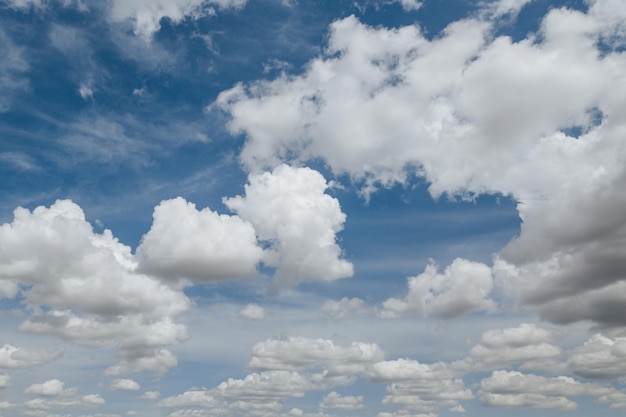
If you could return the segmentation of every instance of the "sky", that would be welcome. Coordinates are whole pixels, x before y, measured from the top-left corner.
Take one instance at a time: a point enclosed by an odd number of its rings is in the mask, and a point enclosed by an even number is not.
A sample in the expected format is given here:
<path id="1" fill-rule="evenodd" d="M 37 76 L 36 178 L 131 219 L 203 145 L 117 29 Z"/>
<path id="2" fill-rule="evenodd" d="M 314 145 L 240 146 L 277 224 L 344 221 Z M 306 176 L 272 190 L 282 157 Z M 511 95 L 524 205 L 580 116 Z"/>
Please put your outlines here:
<path id="1" fill-rule="evenodd" d="M 615 0 L 0 0 L 0 417 L 372 417 L 621 416 L 626 406 L 626 2 Z"/>

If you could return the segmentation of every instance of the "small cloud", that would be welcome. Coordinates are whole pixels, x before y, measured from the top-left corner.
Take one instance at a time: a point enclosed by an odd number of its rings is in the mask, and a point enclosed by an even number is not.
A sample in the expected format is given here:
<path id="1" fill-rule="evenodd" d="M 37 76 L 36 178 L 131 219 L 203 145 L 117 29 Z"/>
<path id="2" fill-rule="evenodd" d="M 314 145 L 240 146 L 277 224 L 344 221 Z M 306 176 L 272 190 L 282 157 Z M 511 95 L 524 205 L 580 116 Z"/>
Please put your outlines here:
<path id="1" fill-rule="evenodd" d="M 156 400 L 160 398 L 160 392 L 156 391 L 147 391 L 139 397 L 140 399 L 149 400 Z"/>
<path id="2" fill-rule="evenodd" d="M 140 385 L 136 381 L 129 379 L 118 379 L 111 384 L 109 388 L 115 391 L 136 391 L 140 389 Z"/>
<path id="3" fill-rule="evenodd" d="M 141 87 L 143 88 L 137 89 L 137 88 L 133 90 L 132 95 L 138 97 L 142 97 L 148 93 L 148 92 L 146 87 Z"/>
<path id="4" fill-rule="evenodd" d="M 79 88 L 78 91 L 79 95 L 85 100 L 92 100 L 94 92 L 92 88 L 85 83 L 81 83 Z"/>
<path id="5" fill-rule="evenodd" d="M 420 1 L 416 0 L 399 0 L 402 6 L 405 11 L 415 11 L 421 8 L 422 4 Z"/>
<path id="6" fill-rule="evenodd" d="M 345 297 L 340 300 L 327 300 L 321 308 L 322 313 L 325 317 L 337 319 L 343 319 L 350 315 L 365 312 L 367 309 L 363 300 L 359 298 L 350 298 Z"/>
<path id="7" fill-rule="evenodd" d="M 239 317 L 244 319 L 251 320 L 263 320 L 265 317 L 265 310 L 260 306 L 256 304 L 249 304 L 239 312 Z"/>

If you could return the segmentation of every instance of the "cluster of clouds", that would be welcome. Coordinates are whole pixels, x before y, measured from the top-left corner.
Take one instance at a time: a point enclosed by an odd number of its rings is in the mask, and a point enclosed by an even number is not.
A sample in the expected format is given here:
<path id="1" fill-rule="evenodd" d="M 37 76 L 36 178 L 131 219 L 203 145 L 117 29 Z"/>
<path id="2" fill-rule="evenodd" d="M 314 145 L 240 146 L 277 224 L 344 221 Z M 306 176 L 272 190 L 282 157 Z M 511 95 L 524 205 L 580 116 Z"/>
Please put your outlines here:
<path id="1" fill-rule="evenodd" d="M 257 266 L 261 263 L 276 270 L 271 288 L 278 290 L 308 280 L 332 280 L 352 275 L 352 265 L 341 257 L 341 251 L 336 242 L 336 233 L 341 230 L 345 218 L 336 199 L 325 193 L 328 185 L 320 174 L 308 168 L 293 168 L 283 165 L 270 172 L 251 177 L 243 196 L 226 199 L 225 203 L 236 215 L 219 214 L 207 208 L 200 210 L 182 198 L 163 201 L 154 210 L 154 222 L 134 254 L 106 229 L 101 233 L 95 232 L 79 206 L 68 200 L 58 201 L 49 207 L 39 207 L 32 211 L 22 208 L 15 209 L 13 222 L 0 225 L 0 241 L 4 249 L 0 255 L 0 289 L 4 298 L 17 298 L 24 302 L 30 315 L 18 328 L 24 332 L 54 335 L 76 344 L 91 347 L 116 347 L 119 362 L 106 370 L 107 375 L 116 376 L 132 372 L 151 371 L 161 374 L 177 364 L 177 359 L 167 347 L 180 343 L 188 337 L 187 327 L 180 316 L 192 306 L 182 290 L 192 284 L 246 278 L 258 278 Z M 59 357 L 62 352 L 30 351 L 6 344 L 0 351 L 0 367 L 11 368 L 40 365 Z M 239 313 L 243 319 L 262 320 L 265 313 L 261 306 L 250 304 Z"/>
<path id="2" fill-rule="evenodd" d="M 337 345 L 331 340 L 300 337 L 270 338 L 253 346 L 248 367 L 252 372 L 241 379 L 230 378 L 211 389 L 191 389 L 179 395 L 165 398 L 156 403 L 160 407 L 173 410 L 170 416 L 189 415 L 253 415 L 272 416 L 291 416 L 295 410 L 283 411 L 283 402 L 293 398 L 302 398 L 310 391 L 329 391 L 318 405 L 320 415 L 330 410 L 358 410 L 364 407 L 363 396 L 341 395 L 342 391 L 360 378 L 373 383 L 386 385 L 386 392 L 380 403 L 384 406 L 396 408 L 392 415 L 436 415 L 441 408 L 460 413 L 466 412 L 462 402 L 478 399 L 484 405 L 491 406 L 570 410 L 579 407 L 572 397 L 591 396 L 615 409 L 623 409 L 625 394 L 606 382 L 621 376 L 618 362 L 623 356 L 618 347 L 625 341 L 596 335 L 579 347 L 566 351 L 555 344 L 556 335 L 550 330 L 524 323 L 516 327 L 487 331 L 462 359 L 446 362 L 422 363 L 414 359 L 386 359 L 386 354 L 377 344 L 358 342 L 345 346 Z M 480 383 L 472 387 L 465 384 L 467 376 L 480 378 Z M 582 383 L 575 375 L 596 381 Z M 380 417 L 393 413 L 381 412 Z"/>
<path id="3" fill-rule="evenodd" d="M 239 158 L 251 172 L 259 172 L 285 162 L 300 164 L 319 157 L 337 174 L 348 174 L 368 195 L 378 187 L 407 182 L 412 172 L 428 180 L 431 196 L 470 199 L 482 193 L 500 194 L 515 200 L 522 223 L 520 234 L 495 256 L 493 265 L 482 265 L 458 258 L 441 273 L 432 265 L 422 274 L 410 279 L 407 297 L 388 300 L 385 306 L 389 315 L 412 312 L 438 317 L 450 317 L 473 311 L 493 311 L 494 305 L 488 296 L 495 286 L 516 302 L 536 308 L 543 318 L 558 324 L 589 320 L 601 326 L 620 326 L 626 323 L 620 308 L 626 296 L 624 263 L 626 211 L 623 133 L 625 127 L 624 106 L 625 88 L 624 77 L 626 10 L 620 2 L 609 0 L 592 0 L 585 11 L 562 8 L 551 9 L 543 19 L 539 31 L 519 40 L 497 35 L 499 16 L 517 14 L 527 1 L 503 1 L 490 3 L 478 14 L 452 23 L 438 36 L 429 40 L 416 25 L 391 28 L 366 26 L 353 16 L 332 23 L 325 53 L 310 61 L 301 75 L 280 74 L 279 78 L 238 85 L 220 94 L 212 109 L 220 108 L 231 117 L 228 126 L 232 134 L 245 134 L 246 142 Z M 454 295 L 472 288 L 466 299 Z"/>
<path id="4" fill-rule="evenodd" d="M 32 211 L 16 208 L 13 222 L 0 225 L 0 297 L 23 301 L 28 315 L 18 330 L 51 335 L 81 346 L 116 349 L 117 362 L 106 369 L 110 390 L 139 391 L 140 385 L 122 375 L 146 371 L 163 374 L 178 363 L 170 348 L 188 339 L 184 315 L 193 305 L 183 290 L 190 285 L 259 277 L 259 265 L 274 270 L 269 290 L 274 292 L 309 281 L 331 281 L 352 276 L 355 270 L 336 241 L 346 221 L 338 200 L 328 194 L 329 183 L 319 172 L 301 165 L 319 158 L 337 175 L 347 174 L 368 195 L 380 187 L 407 182 L 414 172 L 429 181 L 432 197 L 472 198 L 483 193 L 501 194 L 516 200 L 522 223 L 520 235 L 494 256 L 493 265 L 458 258 L 442 269 L 433 261 L 421 274 L 408 278 L 407 294 L 383 301 L 378 312 L 385 319 L 410 314 L 446 319 L 477 312 L 490 313 L 499 309 L 493 290 L 537 311 L 544 319 L 561 325 L 585 320 L 601 328 L 625 326 L 626 291 L 626 208 L 623 134 L 626 130 L 626 54 L 626 9 L 618 0 L 589 0 L 587 10 L 551 9 L 543 20 L 539 32 L 520 40 L 495 35 L 497 17 L 516 14 L 528 1 L 500 1 L 487 5 L 480 13 L 451 24 L 438 37 L 430 39 L 416 26 L 390 28 L 366 26 L 353 16 L 332 23 L 326 52 L 310 61 L 301 75 L 282 74 L 274 80 L 240 84 L 222 93 L 211 107 L 228 113 L 230 133 L 247 137 L 239 159 L 250 174 L 243 195 L 223 199 L 229 215 L 196 206 L 181 197 L 161 202 L 154 210 L 153 223 L 134 253 L 108 230 L 96 233 L 80 207 L 67 199 Z M 573 397 L 592 396 L 614 408 L 626 409 L 626 394 L 609 385 L 575 379 L 616 380 L 626 375 L 626 338 L 595 335 L 583 345 L 568 351 L 556 344 L 554 333 L 529 323 L 516 327 L 485 332 L 464 358 L 448 362 L 423 363 L 409 358 L 388 359 L 378 344 L 357 342 L 341 347 L 330 340 L 299 337 L 272 338 L 253 346 L 247 376 L 229 379 L 211 389 L 194 389 L 162 399 L 152 390 L 142 395 L 175 417 L 212 415 L 325 416 L 328 410 L 362 410 L 364 397 L 341 394 L 359 378 L 387 386 L 382 404 L 398 410 L 378 416 L 434 415 L 442 408 L 463 414 L 463 402 L 475 399 L 488 406 L 576 409 Z M 215 9 L 241 8 L 246 0 L 110 1 L 109 21 L 131 25 L 135 35 L 149 42 L 165 17 L 174 23 L 215 13 Z M 55 379 L 29 386 L 23 394 L 37 396 L 23 405 L 34 415 L 53 408 L 102 406 L 105 402 L 98 394 L 82 395 Z M 11 92 L 28 87 L 23 75 L 29 68 L 19 49 L 0 29 L 0 53 L 9 58 L 0 63 L 0 93 L 0 112 L 9 106 Z M 0 368 L 9 371 L 48 363 L 62 356 L 63 350 L 33 350 L 6 344 L 0 348 Z M 334 320 L 372 311 L 361 298 L 345 298 L 322 305 L 323 315 Z M 305 397 L 309 391 L 326 392 L 315 415 L 296 409 L 283 411 L 283 402 Z M 251 303 L 238 312 L 241 319 L 264 320 L 264 307 Z M 44 0 L 13 0 L 4 3 L 19 9 L 46 7 Z M 467 387 L 465 377 L 485 373 L 477 387 Z M 400 0 L 405 10 L 418 10 L 420 1 Z M 10 386 L 10 375 L 1 374 L 0 388 Z M 94 92 L 84 83 L 85 98 Z M 17 405 L 0 401 L 0 409 Z M 91 6 L 79 1 L 62 4 Z"/>

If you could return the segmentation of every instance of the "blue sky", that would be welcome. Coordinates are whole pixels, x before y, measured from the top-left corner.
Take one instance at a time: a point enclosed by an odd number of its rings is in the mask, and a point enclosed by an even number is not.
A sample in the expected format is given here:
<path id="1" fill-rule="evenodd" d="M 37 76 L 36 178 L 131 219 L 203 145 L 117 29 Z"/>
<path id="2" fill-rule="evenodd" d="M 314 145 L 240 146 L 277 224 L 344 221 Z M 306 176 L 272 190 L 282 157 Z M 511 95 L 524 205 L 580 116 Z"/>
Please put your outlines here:
<path id="1" fill-rule="evenodd" d="M 621 0 L 336 0 L 0 0 L 0 416 L 146 417 L 392 417 L 622 415 L 626 407 L 626 195 L 624 132 L 626 128 L 626 7 Z"/>

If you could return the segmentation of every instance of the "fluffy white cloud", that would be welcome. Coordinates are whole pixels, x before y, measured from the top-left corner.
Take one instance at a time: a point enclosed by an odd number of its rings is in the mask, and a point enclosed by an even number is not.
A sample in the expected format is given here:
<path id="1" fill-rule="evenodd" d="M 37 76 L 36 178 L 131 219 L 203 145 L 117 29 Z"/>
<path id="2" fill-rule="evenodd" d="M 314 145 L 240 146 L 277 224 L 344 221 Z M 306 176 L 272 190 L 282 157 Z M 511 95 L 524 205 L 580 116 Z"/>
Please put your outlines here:
<path id="1" fill-rule="evenodd" d="M 12 384 L 10 384 L 10 379 L 11 381 L 10 375 L 4 374 L 0 374 L 0 389 L 3 389 L 8 387 Z"/>
<path id="2" fill-rule="evenodd" d="M 328 300 L 321 306 L 321 311 L 325 317 L 337 319 L 342 319 L 356 313 L 364 313 L 367 309 L 365 302 L 359 298 L 349 298 L 345 297 L 340 300 Z"/>
<path id="3" fill-rule="evenodd" d="M 265 312 L 264 308 L 256 304 L 251 303 L 245 306 L 239 313 L 239 317 L 249 320 L 263 320 L 265 317 Z"/>
<path id="4" fill-rule="evenodd" d="M 239 8 L 244 6 L 247 0 L 138 0 L 130 2 L 123 0 L 114 0 L 111 6 L 110 15 L 111 21 L 131 21 L 136 35 L 140 36 L 146 39 L 150 39 L 154 33 L 160 30 L 160 23 L 161 19 L 166 18 L 175 23 L 179 23 L 186 18 L 196 19 L 203 16 L 210 15 L 215 13 L 214 6 L 222 9 L 229 8 Z"/>
<path id="5" fill-rule="evenodd" d="M 28 387 L 24 392 L 26 394 L 43 397 L 45 398 L 35 398 L 24 403 L 25 407 L 29 409 L 40 410 L 47 410 L 53 408 L 84 407 L 97 407 L 105 404 L 104 399 L 98 394 L 80 395 L 77 388 L 64 388 L 64 383 L 56 378 L 39 384 L 34 384 Z"/>
<path id="6" fill-rule="evenodd" d="M 407 409 L 423 412 L 433 411 L 440 407 L 453 407 L 457 405 L 459 400 L 468 400 L 474 398 L 472 391 L 466 387 L 461 379 L 443 379 L 439 380 L 421 380 L 390 384 L 387 388 L 387 394 L 383 400 L 383 404 L 389 404 L 403 407 Z"/>
<path id="7" fill-rule="evenodd" d="M 15 209 L 13 223 L 0 225 L 0 241 L 6 249 L 0 253 L 0 280 L 16 281 L 26 286 L 22 293 L 26 302 L 34 307 L 32 316 L 22 323 L 20 330 L 29 332 L 54 334 L 72 342 L 88 346 L 104 346 L 117 344 L 122 368 L 129 370 L 155 370 L 163 372 L 167 364 L 161 360 L 163 347 L 178 343 L 187 337 L 186 326 L 175 322 L 175 318 L 189 307 L 190 302 L 182 292 L 173 289 L 153 278 L 136 272 L 136 264 L 129 247 L 123 245 L 107 230 L 100 234 L 94 233 L 81 208 L 69 200 L 56 202 L 48 208 L 41 206 L 31 212 L 22 208 Z M 28 357 L 24 351 L 9 354 Z M 175 358 L 169 360 L 169 365 L 175 364 Z M 36 306 L 48 307 L 44 311 Z"/>
<path id="8" fill-rule="evenodd" d="M 560 376 L 551 378 L 511 371 L 494 371 L 491 376 L 481 381 L 479 396 L 484 404 L 492 406 L 515 407 L 524 407 L 554 409 L 575 409 L 578 405 L 567 397 L 585 395 L 605 395 L 615 393 L 614 389 L 592 384 L 583 384 L 570 377 Z"/>
<path id="9" fill-rule="evenodd" d="M 335 373 L 346 374 L 362 372 L 368 366 L 384 359 L 384 352 L 375 344 L 354 342 L 348 347 L 337 346 L 331 340 L 319 339 L 311 339 L 300 337 L 289 337 L 285 339 L 271 339 L 258 343 L 253 347 L 249 367 L 253 369 L 270 370 L 296 370 L 313 367 L 323 367 L 328 368 Z"/>
<path id="10" fill-rule="evenodd" d="M 320 404 L 320 408 L 327 408 L 341 410 L 355 410 L 364 408 L 363 400 L 363 396 L 340 396 L 337 392 L 333 391 L 326 396 L 325 396 Z"/>
<path id="11" fill-rule="evenodd" d="M 156 400 L 160 398 L 160 392 L 156 391 L 147 391 L 140 396 L 141 399 L 150 400 Z"/>
<path id="12" fill-rule="evenodd" d="M 25 367 L 31 367 L 45 364 L 58 358 L 63 354 L 62 350 L 47 351 L 45 350 L 38 351 L 20 348 L 9 344 L 4 344 L 0 349 L 0 368 L 11 369 Z"/>
<path id="13" fill-rule="evenodd" d="M 432 262 L 428 265 L 423 273 L 408 280 L 408 293 L 404 299 L 390 298 L 383 303 L 383 316 L 392 317 L 397 314 L 408 313 L 416 313 L 424 315 L 445 318 L 453 318 L 473 311 L 482 310 L 491 311 L 495 309 L 495 303 L 489 299 L 489 294 L 493 287 L 491 268 L 484 264 L 457 258 L 448 266 L 442 274 L 438 273 L 438 266 Z"/>
<path id="14" fill-rule="evenodd" d="M 560 358 L 562 352 L 561 348 L 550 343 L 552 336 L 550 332 L 534 325 L 525 323 L 513 328 L 486 331 L 482 336 L 480 343 L 471 349 L 468 356 L 463 362 L 471 368 L 475 367 L 480 368 L 492 369 L 499 366 L 520 363 L 526 363 L 541 360 L 548 360 Z"/>
<path id="15" fill-rule="evenodd" d="M 31 395 L 38 395 L 48 397 L 55 397 L 63 395 L 73 394 L 77 393 L 75 389 L 70 389 L 68 390 L 64 389 L 64 383 L 57 379 L 53 379 L 39 384 L 34 384 L 28 387 L 24 392 Z"/>
<path id="16" fill-rule="evenodd" d="M 129 379 L 119 379 L 114 381 L 113 381 L 109 387 L 109 389 L 113 390 L 132 391 L 137 391 L 141 389 L 140 384 L 133 380 Z"/>
<path id="17" fill-rule="evenodd" d="M 426 380 L 446 380 L 458 376 L 458 372 L 445 363 L 441 362 L 430 364 L 424 364 L 412 359 L 397 359 L 395 360 L 382 361 L 374 364 L 368 369 L 366 374 L 369 379 L 375 382 L 417 381 Z"/>
<path id="18" fill-rule="evenodd" d="M 169 397 L 159 401 L 158 406 L 166 408 L 185 407 L 191 407 L 195 406 L 200 407 L 211 407 L 217 404 L 217 403 L 214 397 L 205 391 L 191 390 L 174 397 Z"/>
<path id="19" fill-rule="evenodd" d="M 367 27 L 352 16 L 332 23 L 326 52 L 309 62 L 302 74 L 237 86 L 221 94 L 215 104 L 232 116 L 228 128 L 235 134 L 245 133 L 247 140 L 240 159 L 252 172 L 287 161 L 301 162 L 321 157 L 335 173 L 346 173 L 364 184 L 365 193 L 377 186 L 406 181 L 408 171 L 414 170 L 430 183 L 430 193 L 436 198 L 445 193 L 469 197 L 481 193 L 501 193 L 517 200 L 522 221 L 521 232 L 499 255 L 496 267 L 498 282 L 509 295 L 538 308 L 543 317 L 557 323 L 591 320 L 603 325 L 624 325 L 626 319 L 618 307 L 626 298 L 626 269 L 623 263 L 626 238 L 626 177 L 622 163 L 626 152 L 621 140 L 626 123 L 623 107 L 626 90 L 623 80 L 626 6 L 615 0 L 590 0 L 588 12 L 560 8 L 548 11 L 538 33 L 520 41 L 490 35 L 499 16 L 514 15 L 527 1 L 504 0 L 486 3 L 486 11 L 475 18 L 455 22 L 430 41 L 414 25 L 395 29 Z M 581 299 L 585 301 L 581 309 L 575 307 Z"/>
<path id="20" fill-rule="evenodd" d="M 338 233 L 342 230 L 347 215 L 342 212 L 338 200 L 325 193 L 329 185 L 321 174 L 309 168 L 296 168 L 281 164 L 271 172 L 260 174 L 251 174 L 245 189 L 245 195 L 224 199 L 224 204 L 254 226 L 259 239 L 268 242 L 270 247 L 265 251 L 263 262 L 268 266 L 277 268 L 273 282 L 274 288 L 289 286 L 308 280 L 317 280 L 328 281 L 351 276 L 354 268 L 351 263 L 341 258 L 342 252 L 336 242 Z"/>
<path id="21" fill-rule="evenodd" d="M 150 230 L 143 238 L 137 250 L 137 256 L 141 270 L 166 278 L 188 278 L 203 282 L 256 276 L 256 266 L 261 259 L 263 251 L 257 244 L 255 231 L 251 224 L 235 216 L 221 215 L 208 209 L 197 210 L 194 204 L 179 197 L 175 199 L 162 201 L 154 210 L 153 223 Z"/>
<path id="22" fill-rule="evenodd" d="M 569 368 L 575 373 L 584 377 L 604 379 L 611 378 L 623 378 L 626 373 L 626 338 L 619 338 L 613 339 L 597 334 L 591 338 L 582 346 L 572 351 L 568 361 Z"/>

